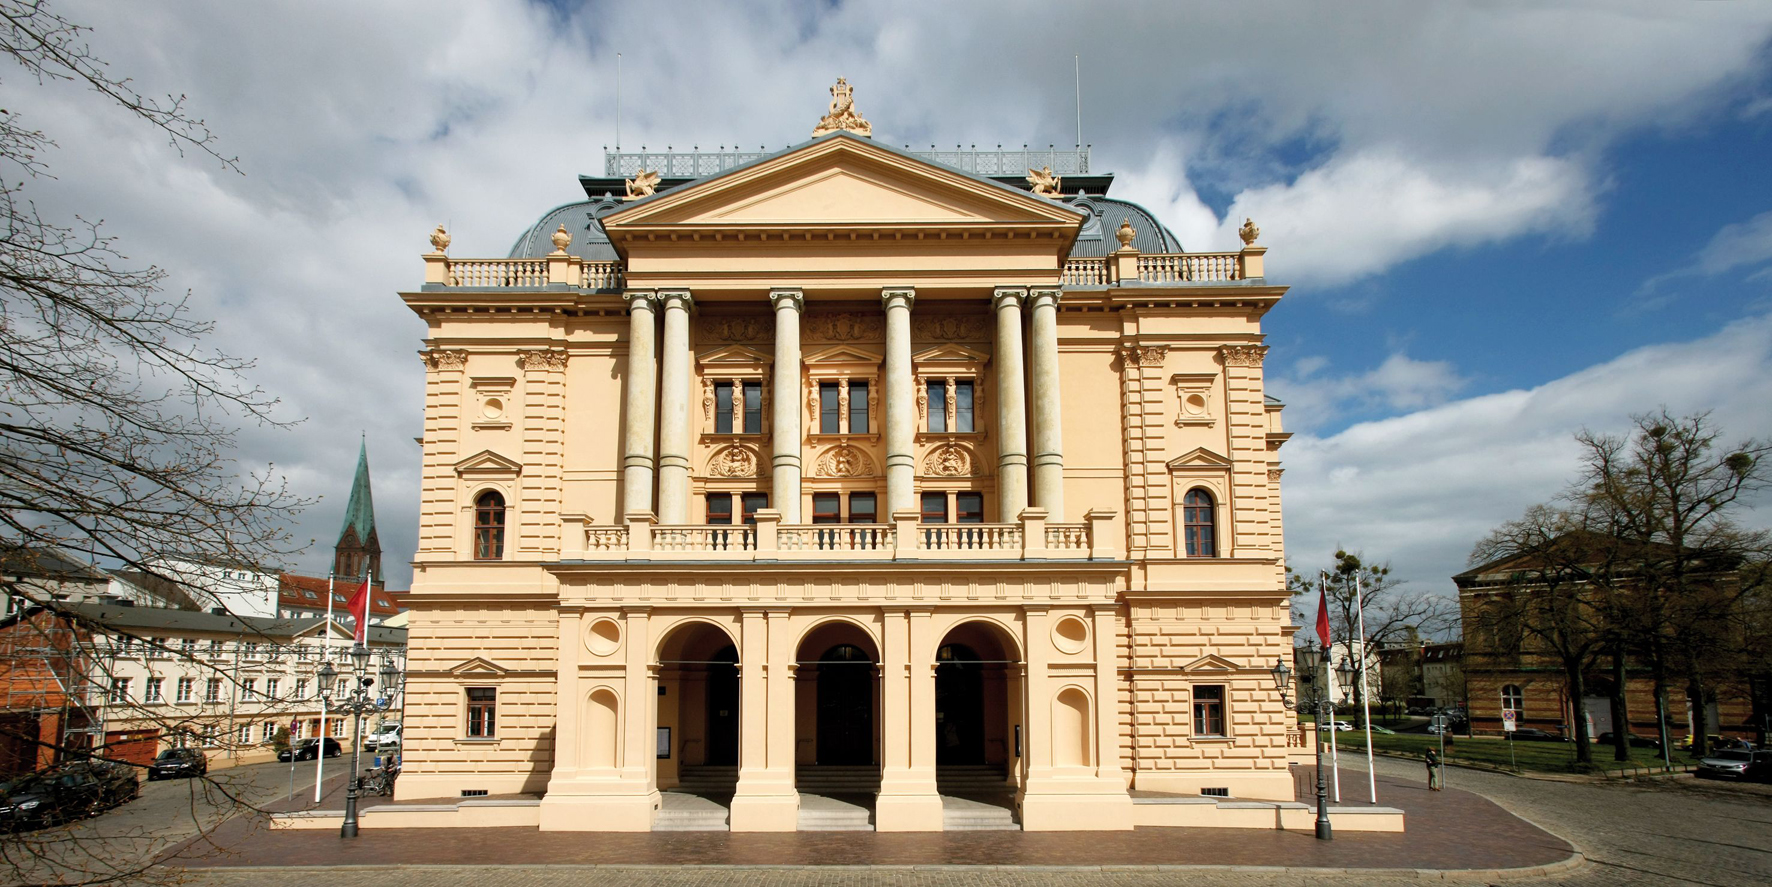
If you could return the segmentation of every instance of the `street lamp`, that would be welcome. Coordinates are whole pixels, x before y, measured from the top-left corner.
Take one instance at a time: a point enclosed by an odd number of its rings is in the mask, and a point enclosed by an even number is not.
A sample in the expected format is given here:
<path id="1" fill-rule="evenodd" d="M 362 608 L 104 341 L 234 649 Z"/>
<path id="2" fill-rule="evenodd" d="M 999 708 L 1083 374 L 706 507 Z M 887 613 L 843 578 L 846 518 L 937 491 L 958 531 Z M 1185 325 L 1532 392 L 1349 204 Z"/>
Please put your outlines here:
<path id="1" fill-rule="evenodd" d="M 1271 672 L 1285 708 L 1289 711 L 1305 708 L 1315 711 L 1315 728 L 1321 732 L 1325 723 L 1332 715 L 1328 693 L 1316 685 L 1315 674 L 1318 668 L 1326 666 L 1326 661 L 1319 654 L 1316 666 L 1298 675 L 1300 686 L 1300 698 L 1296 704 L 1286 695 L 1292 673 L 1283 660 L 1279 658 Z M 1322 763 L 1322 739 L 1320 732 L 1314 739 L 1316 762 L 1316 805 L 1315 837 L 1321 840 L 1332 840 L 1332 829 L 1327 813 L 1327 790 Z"/>
<path id="2" fill-rule="evenodd" d="M 385 710 L 390 700 L 389 696 L 375 697 L 370 690 L 376 679 L 366 673 L 372 653 L 365 645 L 358 644 L 348 651 L 353 664 L 348 680 L 341 686 L 337 681 L 339 674 L 328 661 L 323 663 L 318 673 L 319 690 L 333 707 L 354 717 L 352 768 L 347 781 L 346 809 L 340 833 L 343 838 L 355 838 L 359 831 L 357 805 L 360 782 L 360 757 L 363 716 Z M 394 680 L 394 665 L 384 654 L 380 675 L 384 686 L 391 686 Z M 335 688 L 340 692 L 337 700 L 331 699 Z"/>

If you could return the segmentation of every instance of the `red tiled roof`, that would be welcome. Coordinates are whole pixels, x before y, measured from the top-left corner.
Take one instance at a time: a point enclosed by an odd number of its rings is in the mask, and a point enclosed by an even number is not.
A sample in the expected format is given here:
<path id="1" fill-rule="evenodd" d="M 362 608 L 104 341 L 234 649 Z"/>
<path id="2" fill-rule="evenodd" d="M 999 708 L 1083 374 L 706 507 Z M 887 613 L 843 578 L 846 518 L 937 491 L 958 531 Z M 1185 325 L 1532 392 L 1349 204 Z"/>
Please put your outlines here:
<path id="1" fill-rule="evenodd" d="M 284 573 L 280 575 L 279 596 L 279 607 L 298 608 L 321 611 L 326 610 L 329 581 L 326 577 L 311 577 Z M 371 587 L 371 616 L 391 617 L 406 609 L 399 600 L 404 591 L 391 591 L 380 585 Z M 333 604 L 334 611 L 341 611 L 355 588 L 355 584 L 347 581 L 337 581 L 332 584 Z"/>

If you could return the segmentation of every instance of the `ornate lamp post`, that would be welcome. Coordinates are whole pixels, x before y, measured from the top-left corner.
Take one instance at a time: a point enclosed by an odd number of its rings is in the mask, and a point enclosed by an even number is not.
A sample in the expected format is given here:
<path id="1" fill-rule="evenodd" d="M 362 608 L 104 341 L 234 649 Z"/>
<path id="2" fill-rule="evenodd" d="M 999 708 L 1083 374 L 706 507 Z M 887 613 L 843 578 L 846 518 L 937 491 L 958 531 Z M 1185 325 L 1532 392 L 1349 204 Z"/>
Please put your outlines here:
<path id="1" fill-rule="evenodd" d="M 1322 739 L 1320 732 L 1326 723 L 1332 722 L 1333 713 L 1327 687 L 1319 687 L 1314 671 L 1299 674 L 1300 698 L 1296 704 L 1286 695 L 1292 672 L 1282 657 L 1276 661 L 1272 674 L 1286 710 L 1307 709 L 1315 712 L 1315 725 L 1318 735 L 1314 737 L 1316 764 L 1316 805 L 1315 838 L 1322 840 L 1332 840 L 1332 828 L 1327 813 L 1327 789 L 1322 761 Z M 1326 683 L 1326 661 L 1320 654 L 1317 658 L 1318 667 L 1323 669 Z M 1313 647 L 1311 652 L 1319 652 Z"/>
<path id="2" fill-rule="evenodd" d="M 361 779 L 360 762 L 362 720 L 366 714 L 385 710 L 391 700 L 388 696 L 375 697 L 370 690 L 376 680 L 366 672 L 372 653 L 365 645 L 357 644 L 349 652 L 353 666 L 346 684 L 337 685 L 338 673 L 329 661 L 322 664 L 318 674 L 319 691 L 334 709 L 354 716 L 352 767 L 347 783 L 346 807 L 340 837 L 355 838 L 359 831 L 357 804 Z M 379 674 L 384 686 L 391 686 L 398 675 L 391 659 L 383 655 Z M 340 691 L 337 700 L 332 695 L 335 688 Z"/>

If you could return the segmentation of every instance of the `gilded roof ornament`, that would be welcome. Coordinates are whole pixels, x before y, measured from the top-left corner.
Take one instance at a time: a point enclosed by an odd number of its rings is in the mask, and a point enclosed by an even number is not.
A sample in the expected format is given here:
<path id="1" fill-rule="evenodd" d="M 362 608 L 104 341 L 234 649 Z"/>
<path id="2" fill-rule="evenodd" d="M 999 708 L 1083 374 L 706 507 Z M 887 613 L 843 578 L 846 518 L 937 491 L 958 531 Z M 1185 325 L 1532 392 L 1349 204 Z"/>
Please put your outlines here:
<path id="1" fill-rule="evenodd" d="M 661 177 L 658 172 L 640 169 L 634 178 L 625 181 L 627 200 L 633 200 L 652 196 L 655 192 Z"/>
<path id="2" fill-rule="evenodd" d="M 1032 193 L 1039 196 L 1055 199 L 1061 197 L 1061 177 L 1053 173 L 1049 165 L 1039 170 L 1029 169 L 1026 179 L 1030 184 Z"/>
<path id="3" fill-rule="evenodd" d="M 1133 241 L 1136 235 L 1136 230 L 1129 224 L 1129 218 L 1123 218 L 1122 224 L 1118 228 L 1115 233 L 1116 238 L 1120 244 L 1122 249 L 1130 249 Z"/>
<path id="4" fill-rule="evenodd" d="M 847 131 L 863 137 L 871 138 L 871 125 L 855 111 L 853 100 L 853 88 L 841 76 L 829 90 L 833 98 L 829 105 L 829 113 L 823 117 L 812 133 L 814 138 L 838 131 Z"/>
<path id="5" fill-rule="evenodd" d="M 1238 232 L 1242 241 L 1245 246 L 1249 246 L 1254 244 L 1260 234 L 1260 229 L 1253 224 L 1252 219 L 1246 217 L 1245 221 Z"/>
<path id="6" fill-rule="evenodd" d="M 446 231 L 443 225 L 438 225 L 435 230 L 431 233 L 429 239 L 434 249 L 435 253 L 441 254 L 446 252 L 451 242 L 451 237 Z"/>
<path id="7" fill-rule="evenodd" d="M 562 223 L 558 228 L 551 236 L 551 241 L 555 247 L 554 254 L 565 254 L 567 246 L 571 243 L 572 237 Z"/>

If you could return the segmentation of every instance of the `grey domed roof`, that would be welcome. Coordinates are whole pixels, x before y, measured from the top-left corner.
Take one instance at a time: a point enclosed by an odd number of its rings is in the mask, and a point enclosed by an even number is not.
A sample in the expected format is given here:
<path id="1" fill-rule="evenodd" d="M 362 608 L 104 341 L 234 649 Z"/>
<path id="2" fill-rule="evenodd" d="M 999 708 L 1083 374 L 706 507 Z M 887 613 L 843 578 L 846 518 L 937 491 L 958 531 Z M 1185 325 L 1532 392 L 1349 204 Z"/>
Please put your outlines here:
<path id="1" fill-rule="evenodd" d="M 598 220 L 621 206 L 621 201 L 612 198 L 575 202 L 558 207 L 546 213 L 519 237 L 509 253 L 509 258 L 540 258 L 553 251 L 551 237 L 555 230 L 562 225 L 572 234 L 572 241 L 567 250 L 569 254 L 592 261 L 614 261 L 619 258 Z"/>
<path id="2" fill-rule="evenodd" d="M 1114 234 L 1123 219 L 1129 222 L 1136 232 L 1132 245 L 1141 253 L 1178 253 L 1184 251 L 1180 241 L 1148 211 L 1132 202 L 1096 195 L 1067 197 L 1063 202 L 1087 215 L 1069 256 L 1083 258 L 1106 256 L 1119 246 Z"/>

